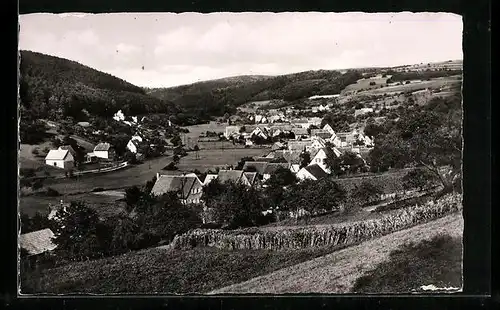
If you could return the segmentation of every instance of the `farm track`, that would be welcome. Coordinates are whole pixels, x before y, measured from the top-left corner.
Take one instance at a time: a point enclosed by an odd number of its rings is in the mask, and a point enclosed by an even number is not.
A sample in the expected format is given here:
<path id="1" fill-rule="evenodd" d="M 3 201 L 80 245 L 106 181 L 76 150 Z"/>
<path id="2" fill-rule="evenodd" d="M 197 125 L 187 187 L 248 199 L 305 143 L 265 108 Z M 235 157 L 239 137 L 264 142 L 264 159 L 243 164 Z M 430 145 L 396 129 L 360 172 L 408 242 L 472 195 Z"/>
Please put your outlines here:
<path id="1" fill-rule="evenodd" d="M 437 235 L 444 234 L 462 238 L 463 230 L 463 218 L 459 212 L 442 218 L 407 229 L 395 232 L 318 258 L 273 272 L 269 274 L 251 279 L 247 281 L 212 291 L 208 294 L 273 294 L 296 293 L 349 293 L 357 279 L 366 272 L 375 268 L 378 264 L 388 260 L 390 253 L 402 245 L 412 242 L 417 242 L 430 239 Z"/>

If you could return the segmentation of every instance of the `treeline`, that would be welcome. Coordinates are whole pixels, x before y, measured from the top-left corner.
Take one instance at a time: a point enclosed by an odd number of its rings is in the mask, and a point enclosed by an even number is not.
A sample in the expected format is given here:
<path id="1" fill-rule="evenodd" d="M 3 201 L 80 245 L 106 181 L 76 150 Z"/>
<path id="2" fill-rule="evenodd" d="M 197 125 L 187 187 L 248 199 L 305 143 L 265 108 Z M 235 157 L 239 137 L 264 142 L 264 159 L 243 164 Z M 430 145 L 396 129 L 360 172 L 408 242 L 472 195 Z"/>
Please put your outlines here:
<path id="1" fill-rule="evenodd" d="M 127 115 L 135 115 L 143 113 L 176 113 L 178 109 L 171 103 L 162 101 L 147 95 L 143 89 L 113 76 L 69 60 L 28 51 L 21 51 L 20 72 L 20 98 L 21 104 L 25 109 L 23 117 L 31 115 L 33 119 L 44 118 L 59 120 L 69 116 L 78 121 L 85 121 L 89 116 L 110 117 L 120 109 Z"/>
<path id="2" fill-rule="evenodd" d="M 356 82 L 362 75 L 356 71 L 349 71 L 344 74 L 334 71 L 308 71 L 299 73 L 273 77 L 265 77 L 239 80 L 230 85 L 226 80 L 202 82 L 184 86 L 169 88 L 148 90 L 151 95 L 163 100 L 174 102 L 182 111 L 181 115 L 176 115 L 181 123 L 192 123 L 209 121 L 214 116 L 222 116 L 227 113 L 231 114 L 235 113 L 237 107 L 250 101 L 257 101 L 277 99 L 283 99 L 287 102 L 305 98 L 319 94 L 333 94 L 338 93 L 348 85 Z"/>
<path id="3" fill-rule="evenodd" d="M 387 80 L 387 83 L 397 82 L 401 82 L 409 80 L 426 80 L 434 78 L 445 77 L 457 75 L 461 75 L 463 70 L 454 70 L 446 69 L 448 70 L 430 71 L 419 71 L 401 72 L 389 71 L 385 74 L 392 76 Z"/>

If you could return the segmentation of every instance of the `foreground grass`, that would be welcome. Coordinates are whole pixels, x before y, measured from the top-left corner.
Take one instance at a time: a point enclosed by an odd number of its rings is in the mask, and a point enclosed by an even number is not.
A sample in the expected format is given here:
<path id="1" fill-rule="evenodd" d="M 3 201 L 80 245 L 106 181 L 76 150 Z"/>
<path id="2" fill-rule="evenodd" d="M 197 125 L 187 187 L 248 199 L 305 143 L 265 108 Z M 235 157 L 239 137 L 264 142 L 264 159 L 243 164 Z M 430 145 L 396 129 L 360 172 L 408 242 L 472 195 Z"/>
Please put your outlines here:
<path id="1" fill-rule="evenodd" d="M 375 269 L 368 272 L 357 280 L 354 285 L 353 291 L 360 293 L 381 293 L 408 292 L 419 289 L 422 285 L 428 285 L 433 284 L 437 287 L 443 288 L 448 287 L 461 287 L 462 249 L 462 240 L 458 237 L 452 237 L 448 235 L 439 235 L 430 240 L 425 240 L 417 244 L 407 244 L 389 254 L 390 258 L 389 260 L 378 265 Z"/>
<path id="2" fill-rule="evenodd" d="M 380 264 L 389 260 L 390 253 L 407 243 L 418 243 L 424 240 L 429 240 L 438 235 L 449 235 L 454 237 L 461 238 L 463 231 L 463 218 L 459 212 L 433 221 L 377 238 L 307 261 L 260 276 L 251 279 L 243 282 L 218 289 L 210 292 L 212 294 L 275 294 L 298 293 L 351 293 L 357 280 L 371 270 L 375 269 Z M 436 286 L 440 283 L 434 281 L 430 283 L 423 283 L 419 285 L 435 284 Z M 461 259 L 461 253 L 452 255 L 456 255 L 456 259 Z M 374 291 L 379 292 L 377 287 Z"/>
<path id="3" fill-rule="evenodd" d="M 109 258 L 85 262 L 74 263 L 62 267 L 23 274 L 21 282 L 21 289 L 24 294 L 40 293 L 55 294 L 90 293 L 96 294 L 121 293 L 205 293 L 214 289 L 237 283 L 315 258 L 333 252 L 335 248 L 311 249 L 292 251 L 246 250 L 219 250 L 207 248 L 198 248 L 193 250 L 181 251 L 169 251 L 161 249 L 151 249 Z"/>

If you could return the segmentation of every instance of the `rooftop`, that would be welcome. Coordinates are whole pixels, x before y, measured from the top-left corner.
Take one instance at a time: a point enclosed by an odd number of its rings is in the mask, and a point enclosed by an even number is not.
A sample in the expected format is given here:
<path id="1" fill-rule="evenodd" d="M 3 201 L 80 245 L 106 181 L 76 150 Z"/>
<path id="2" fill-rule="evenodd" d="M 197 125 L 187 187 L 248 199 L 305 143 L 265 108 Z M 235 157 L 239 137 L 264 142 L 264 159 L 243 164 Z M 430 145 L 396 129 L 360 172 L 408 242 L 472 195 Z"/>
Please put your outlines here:
<path id="1" fill-rule="evenodd" d="M 26 250 L 29 255 L 35 255 L 43 253 L 47 251 L 55 250 L 56 246 L 52 241 L 54 234 L 49 228 L 19 235 L 19 243 L 21 248 Z"/>
<path id="2" fill-rule="evenodd" d="M 59 149 L 55 150 L 50 150 L 49 152 L 45 158 L 47 160 L 64 160 L 67 156 L 69 154 L 69 150 Z"/>

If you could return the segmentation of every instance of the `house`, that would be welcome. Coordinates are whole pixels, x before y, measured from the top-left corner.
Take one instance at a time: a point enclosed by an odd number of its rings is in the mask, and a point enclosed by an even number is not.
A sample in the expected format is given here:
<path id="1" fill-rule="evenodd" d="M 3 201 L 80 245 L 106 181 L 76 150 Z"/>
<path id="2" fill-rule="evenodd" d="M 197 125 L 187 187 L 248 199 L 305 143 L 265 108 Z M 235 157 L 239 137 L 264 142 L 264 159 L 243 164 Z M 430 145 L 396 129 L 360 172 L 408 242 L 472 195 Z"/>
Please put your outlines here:
<path id="1" fill-rule="evenodd" d="M 296 139 L 298 139 L 305 138 L 309 136 L 309 134 L 307 129 L 308 127 L 305 128 L 301 127 L 295 127 L 290 130 L 293 134 L 294 134 Z"/>
<path id="2" fill-rule="evenodd" d="M 329 131 L 321 129 L 312 129 L 311 132 L 311 137 L 319 137 L 323 139 L 330 139 L 332 135 L 333 134 Z"/>
<path id="3" fill-rule="evenodd" d="M 249 186 L 251 185 L 245 175 L 243 170 L 219 170 L 217 179 L 222 183 L 230 182 L 239 183 Z"/>
<path id="4" fill-rule="evenodd" d="M 316 126 L 319 126 L 321 124 L 322 120 L 322 118 L 318 117 L 312 117 L 307 120 L 307 122 L 309 126 L 306 128 L 310 128 L 308 127 L 312 125 Z"/>
<path id="5" fill-rule="evenodd" d="M 140 146 L 139 145 L 139 141 L 137 140 L 131 139 L 127 144 L 127 146 L 126 146 L 129 151 L 135 154 L 137 153 Z"/>
<path id="6" fill-rule="evenodd" d="M 332 136 L 333 134 L 334 136 L 335 132 L 332 127 L 328 124 L 327 124 L 322 128 L 324 131 L 328 131 Z"/>
<path id="7" fill-rule="evenodd" d="M 315 136 L 314 138 L 313 136 L 306 147 L 306 151 L 310 152 L 314 152 L 322 148 L 326 147 L 326 141 L 322 138 Z"/>
<path id="8" fill-rule="evenodd" d="M 250 137 L 255 137 L 253 136 L 259 137 L 263 139 L 268 139 L 268 135 L 265 129 L 260 127 L 257 127 L 250 133 Z"/>
<path id="9" fill-rule="evenodd" d="M 114 150 L 110 144 L 106 142 L 101 142 L 95 146 L 93 153 L 95 157 L 106 159 L 113 159 L 115 154 Z"/>
<path id="10" fill-rule="evenodd" d="M 301 157 L 302 151 L 298 151 L 282 150 L 283 151 L 276 152 L 274 156 L 277 158 L 282 158 L 291 165 L 289 169 L 294 173 L 296 173 L 300 170 L 300 166 L 302 159 Z"/>
<path id="11" fill-rule="evenodd" d="M 48 165 L 59 168 L 64 169 L 70 169 L 74 167 L 74 158 L 72 154 L 71 154 L 69 150 L 59 149 L 55 150 L 50 150 L 46 157 L 45 158 L 45 163 Z"/>
<path id="12" fill-rule="evenodd" d="M 251 186 L 255 187 L 260 186 L 260 180 L 259 180 L 257 172 L 244 172 L 244 175 L 248 181 L 250 185 Z"/>
<path id="13" fill-rule="evenodd" d="M 291 124 L 296 127 L 300 127 L 306 129 L 308 129 L 311 124 L 310 124 L 308 119 L 306 118 L 303 118 L 299 119 L 295 119 L 291 120 Z"/>
<path id="14" fill-rule="evenodd" d="M 333 155 L 337 157 L 340 157 L 342 153 L 338 149 L 334 147 L 333 149 L 326 147 L 319 149 L 312 157 L 312 159 L 309 165 L 319 165 L 324 171 L 328 173 L 330 172 L 325 162 L 328 156 Z"/>
<path id="15" fill-rule="evenodd" d="M 177 192 L 180 199 L 183 204 L 197 203 L 201 203 L 202 190 L 203 184 L 196 175 L 163 175 L 157 174 L 157 179 L 150 193 L 155 196 L 160 196 L 169 192 Z"/>
<path id="16" fill-rule="evenodd" d="M 355 117 L 369 113 L 373 113 L 374 112 L 373 108 L 363 108 L 359 109 L 356 109 L 354 115 Z"/>
<path id="17" fill-rule="evenodd" d="M 58 150 L 68 150 L 73 157 L 76 157 L 76 152 L 72 146 L 70 145 L 63 145 L 58 148 Z"/>
<path id="18" fill-rule="evenodd" d="M 265 169 L 268 163 L 269 162 L 246 161 L 243 167 L 243 169 L 244 171 L 249 172 L 256 172 L 262 176 L 263 176 Z"/>
<path id="19" fill-rule="evenodd" d="M 219 174 L 207 174 L 205 177 L 205 179 L 203 183 L 204 186 L 208 184 L 215 179 L 217 179 L 218 175 Z"/>
<path id="20" fill-rule="evenodd" d="M 226 137 L 226 139 L 229 139 L 232 135 L 237 134 L 239 134 L 240 128 L 240 126 L 226 126 L 225 130 L 224 137 Z"/>
<path id="21" fill-rule="evenodd" d="M 292 166 L 288 163 L 268 163 L 265 167 L 263 174 L 263 181 L 265 181 L 270 178 L 272 174 L 273 174 L 280 168 L 290 169 L 290 166 Z"/>
<path id="22" fill-rule="evenodd" d="M 88 122 L 78 122 L 77 125 L 78 125 L 85 128 L 88 127 L 90 127 L 90 123 Z"/>
<path id="23" fill-rule="evenodd" d="M 41 254 L 53 250 L 57 247 L 52 241 L 54 234 L 49 228 L 44 229 L 20 235 L 19 238 L 19 245 L 22 250 L 26 251 L 27 256 L 33 256 Z"/>
<path id="24" fill-rule="evenodd" d="M 304 150 L 310 145 L 311 141 L 307 141 L 303 140 L 302 141 L 296 140 L 289 140 L 288 143 L 288 149 L 292 151 L 302 151 Z"/>
<path id="25" fill-rule="evenodd" d="M 271 148 L 271 150 L 280 150 L 285 148 L 285 145 L 284 144 L 280 142 L 277 142 L 273 144 Z"/>
<path id="26" fill-rule="evenodd" d="M 300 180 L 304 180 L 308 179 L 313 180 L 315 181 L 328 176 L 328 173 L 323 170 L 319 165 L 315 164 L 314 165 L 310 165 L 302 168 L 299 171 L 296 175 L 296 177 Z"/>

